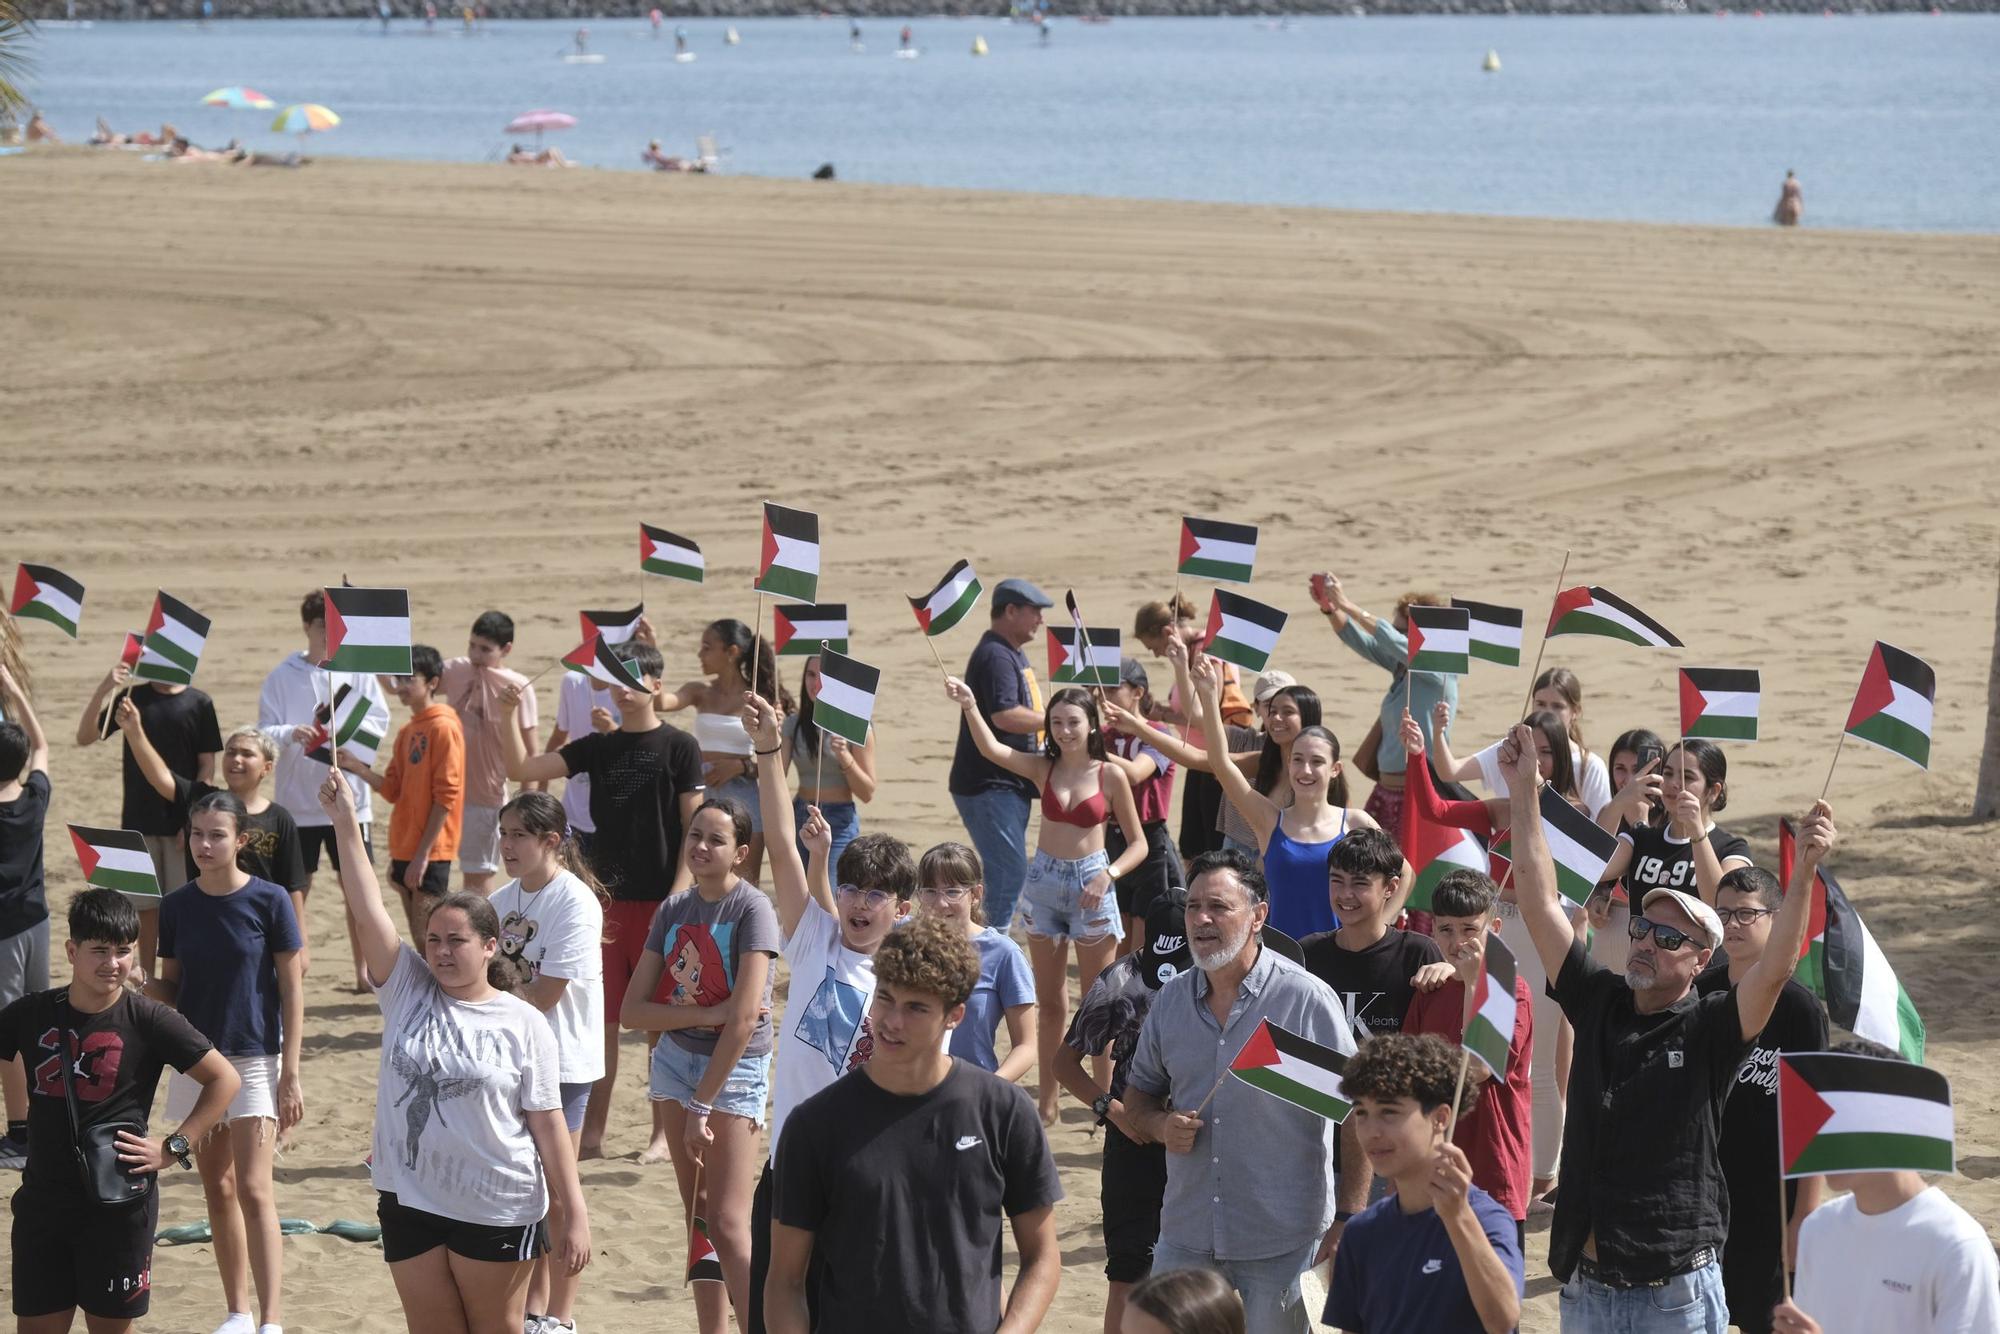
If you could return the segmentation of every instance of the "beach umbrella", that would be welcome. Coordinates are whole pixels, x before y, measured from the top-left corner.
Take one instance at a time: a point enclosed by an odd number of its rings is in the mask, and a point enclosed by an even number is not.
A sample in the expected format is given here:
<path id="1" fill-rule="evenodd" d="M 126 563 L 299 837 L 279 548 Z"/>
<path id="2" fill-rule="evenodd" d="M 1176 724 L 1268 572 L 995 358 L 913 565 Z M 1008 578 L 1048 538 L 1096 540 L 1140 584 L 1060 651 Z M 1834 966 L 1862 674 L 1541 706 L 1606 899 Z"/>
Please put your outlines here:
<path id="1" fill-rule="evenodd" d="M 544 131 L 569 129 L 576 125 L 576 118 L 569 114 L 547 109 L 538 109 L 521 114 L 506 126 L 504 132 L 508 134 L 534 133 L 538 148 Z"/>
<path id="2" fill-rule="evenodd" d="M 273 131 L 304 134 L 313 131 L 328 130 L 340 124 L 340 117 L 328 108 L 318 104 L 295 104 L 284 109 L 270 126 Z"/>
<path id="3" fill-rule="evenodd" d="M 271 109 L 275 104 L 269 97 L 256 90 L 243 86 L 230 86 L 215 90 L 202 99 L 203 105 L 236 109 Z"/>

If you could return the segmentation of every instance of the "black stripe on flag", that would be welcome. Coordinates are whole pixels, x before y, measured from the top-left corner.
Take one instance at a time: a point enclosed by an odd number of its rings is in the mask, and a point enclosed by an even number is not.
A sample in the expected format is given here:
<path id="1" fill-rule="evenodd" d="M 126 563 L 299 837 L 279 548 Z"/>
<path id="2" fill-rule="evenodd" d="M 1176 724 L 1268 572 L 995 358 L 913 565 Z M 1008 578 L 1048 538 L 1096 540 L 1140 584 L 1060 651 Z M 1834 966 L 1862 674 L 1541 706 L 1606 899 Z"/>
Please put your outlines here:
<path id="1" fill-rule="evenodd" d="M 920 609 L 928 607 L 930 602 L 946 587 L 954 582 L 969 566 L 969 560 L 959 559 L 940 581 L 922 597 L 907 597 L 913 607 Z"/>
<path id="2" fill-rule="evenodd" d="M 1242 595 L 1218 588 L 1214 590 L 1214 596 L 1223 614 L 1259 625 L 1270 631 L 1275 635 L 1281 632 L 1287 620 L 1287 613 Z"/>
<path id="3" fill-rule="evenodd" d="M 814 544 L 819 543 L 819 519 L 816 513 L 784 507 L 770 502 L 764 502 L 765 521 L 774 535 Z"/>
<path id="4" fill-rule="evenodd" d="M 1184 517 L 1184 523 L 1189 533 L 1200 540 L 1214 540 L 1255 547 L 1258 541 L 1258 530 L 1257 526 L 1192 517 Z"/>
<path id="5" fill-rule="evenodd" d="M 1539 805 L 1542 818 L 1572 841 L 1597 858 L 1608 860 L 1616 850 L 1619 841 L 1616 835 L 1601 828 L 1587 815 L 1557 793 L 1552 785 L 1544 784 L 1541 789 Z"/>
<path id="6" fill-rule="evenodd" d="M 1464 599 L 1452 598 L 1449 605 L 1468 611 L 1471 620 L 1490 624 L 1505 625 L 1518 629 L 1523 628 L 1524 616 L 1523 610 Z"/>
<path id="7" fill-rule="evenodd" d="M 63 593 L 71 602 L 82 604 L 85 590 L 81 583 L 53 567 L 31 564 L 23 562 L 22 566 L 39 585 Z"/>
<path id="8" fill-rule="evenodd" d="M 857 691 L 873 696 L 877 694 L 881 675 L 880 669 L 830 650 L 821 656 L 820 670 L 822 675 L 842 683 Z"/>
<path id="9" fill-rule="evenodd" d="M 1274 1046 L 1284 1054 L 1302 1059 L 1337 1073 L 1342 1072 L 1349 1058 L 1336 1050 L 1289 1031 L 1273 1023 L 1267 1026 L 1267 1032 Z"/>
<path id="10" fill-rule="evenodd" d="M 1937 1070 L 1900 1060 L 1893 1060 L 1850 1053 L 1786 1053 L 1782 1058 L 1819 1093 L 1853 1093 L 1880 1094 L 1926 1100 L 1949 1106 L 1952 1101 L 1948 1078 Z"/>
<path id="11" fill-rule="evenodd" d="M 1760 694 L 1760 672 L 1756 669 L 1704 668 L 1691 667 L 1682 669 L 1690 684 L 1704 693 L 1727 693 Z"/>
<path id="12" fill-rule="evenodd" d="M 1466 608 L 1455 606 L 1439 607 L 1413 603 L 1406 611 L 1411 622 L 1426 630 L 1454 630 L 1469 631 L 1471 616 Z"/>
<path id="13" fill-rule="evenodd" d="M 1934 702 L 1935 698 L 1935 673 L 1933 668 L 1923 660 L 1884 642 L 1878 642 L 1885 670 L 1892 681 Z"/>
<path id="14" fill-rule="evenodd" d="M 1639 624 L 1647 627 L 1667 645 L 1674 647 L 1684 647 L 1683 642 L 1659 623 L 1634 606 L 1602 587 L 1592 585 L 1590 592 L 1593 601 L 1615 608 Z"/>
<path id="15" fill-rule="evenodd" d="M 200 637 L 206 640 L 212 625 L 210 619 L 164 591 L 158 591 L 157 596 L 159 606 L 165 617 L 183 625 Z"/>
<path id="16" fill-rule="evenodd" d="M 349 587 L 330 587 L 325 590 L 326 597 L 333 602 L 343 617 L 367 617 L 407 619 L 410 614 L 409 596 L 406 589 L 369 589 Z"/>

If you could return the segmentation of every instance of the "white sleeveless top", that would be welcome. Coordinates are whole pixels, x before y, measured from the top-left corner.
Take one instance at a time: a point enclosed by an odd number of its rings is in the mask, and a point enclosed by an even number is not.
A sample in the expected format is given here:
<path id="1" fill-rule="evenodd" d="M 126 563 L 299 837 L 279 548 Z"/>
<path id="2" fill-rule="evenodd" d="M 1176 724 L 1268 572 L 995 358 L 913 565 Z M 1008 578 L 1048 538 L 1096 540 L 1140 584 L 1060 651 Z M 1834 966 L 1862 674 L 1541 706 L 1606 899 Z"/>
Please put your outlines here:
<path id="1" fill-rule="evenodd" d="M 739 715 L 697 712 L 695 716 L 694 736 L 700 750 L 706 754 L 735 755 L 752 755 L 754 745 Z"/>

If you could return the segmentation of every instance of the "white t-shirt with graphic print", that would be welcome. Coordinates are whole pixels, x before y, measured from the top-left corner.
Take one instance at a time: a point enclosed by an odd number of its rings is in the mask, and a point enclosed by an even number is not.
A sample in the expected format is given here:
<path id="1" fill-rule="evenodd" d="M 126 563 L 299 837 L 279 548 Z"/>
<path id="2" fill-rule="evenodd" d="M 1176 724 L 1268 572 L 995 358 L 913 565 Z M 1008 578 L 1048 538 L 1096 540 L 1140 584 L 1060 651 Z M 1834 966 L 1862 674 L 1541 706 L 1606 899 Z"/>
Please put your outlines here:
<path id="1" fill-rule="evenodd" d="M 604 1046 L 605 1008 L 602 980 L 603 911 L 599 900 L 582 881 L 568 871 L 559 871 L 539 892 L 528 893 L 516 879 L 494 892 L 490 900 L 501 921 L 500 951 L 525 958 L 535 977 L 545 975 L 568 980 L 554 1007 L 544 1012 L 555 1035 L 562 1084 L 593 1083 L 605 1074 Z"/>

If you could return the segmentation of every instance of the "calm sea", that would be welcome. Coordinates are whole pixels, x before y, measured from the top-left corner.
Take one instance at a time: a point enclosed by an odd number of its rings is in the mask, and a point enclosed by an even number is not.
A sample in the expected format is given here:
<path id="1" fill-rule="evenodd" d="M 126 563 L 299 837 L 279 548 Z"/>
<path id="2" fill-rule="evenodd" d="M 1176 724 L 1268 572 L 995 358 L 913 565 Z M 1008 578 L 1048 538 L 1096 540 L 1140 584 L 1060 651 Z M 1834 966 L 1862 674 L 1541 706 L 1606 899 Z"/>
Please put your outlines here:
<path id="1" fill-rule="evenodd" d="M 643 19 L 590 23 L 591 64 L 565 62 L 575 23 L 507 22 L 467 37 L 451 22 L 398 21 L 386 37 L 375 24 L 335 21 L 110 24 L 43 32 L 29 89 L 61 133 L 80 139 L 100 113 L 125 132 L 170 120 L 203 144 L 239 136 L 274 147 L 270 113 L 205 109 L 197 101 L 215 86 L 246 82 L 281 102 L 323 102 L 344 119 L 314 151 L 417 159 L 486 160 L 505 152 L 504 125 L 519 112 L 546 106 L 576 115 L 579 125 L 548 140 L 589 166 L 636 169 L 646 139 L 687 154 L 701 132 L 716 136 L 727 172 L 799 177 L 830 161 L 844 180 L 1356 208 L 1757 225 L 1766 219 L 1788 167 L 1802 178 L 1810 226 L 2000 232 L 2000 16 L 1780 17 L 1702 16 L 1503 18 L 1120 19 L 1100 27 L 1059 20 L 1044 45 L 1031 27 L 992 20 L 912 19 L 920 58 L 896 58 L 897 21 L 864 22 L 865 51 L 850 50 L 845 19 L 737 20 L 740 44 L 726 44 L 724 20 L 687 21 L 691 62 L 674 61 L 671 22 L 657 39 Z M 1481 72 L 1489 49 L 1503 68 Z M 980 35 L 991 54 L 969 54 Z"/>

